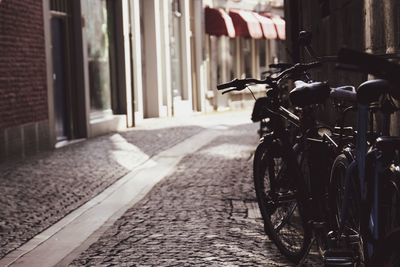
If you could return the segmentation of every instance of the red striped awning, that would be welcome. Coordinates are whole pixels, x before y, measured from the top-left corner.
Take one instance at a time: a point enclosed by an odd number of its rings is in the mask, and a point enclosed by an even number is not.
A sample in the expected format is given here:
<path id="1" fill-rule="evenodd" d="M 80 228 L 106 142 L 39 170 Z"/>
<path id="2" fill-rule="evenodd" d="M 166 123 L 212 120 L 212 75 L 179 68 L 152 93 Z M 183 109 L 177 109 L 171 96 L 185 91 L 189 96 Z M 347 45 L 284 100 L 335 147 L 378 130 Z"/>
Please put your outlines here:
<path id="1" fill-rule="evenodd" d="M 259 21 L 256 17 L 254 12 L 242 10 L 230 10 L 229 13 L 232 19 L 234 27 L 235 27 L 236 36 L 239 36 L 249 38 L 259 39 L 264 37 L 262 29 Z"/>
<path id="2" fill-rule="evenodd" d="M 223 35 L 228 36 L 232 38 L 235 37 L 235 29 L 231 18 L 223 9 L 219 9 L 207 7 L 205 9 L 205 30 L 207 34 L 217 36 L 221 36 Z"/>
<path id="3" fill-rule="evenodd" d="M 269 39 L 277 39 L 278 37 L 277 31 L 274 23 L 271 18 L 255 13 L 254 14 L 259 21 L 260 22 L 264 37 L 264 38 Z"/>
<path id="4" fill-rule="evenodd" d="M 275 25 L 277 30 L 278 36 L 280 40 L 284 40 L 286 39 L 285 28 L 285 20 L 283 19 L 279 16 L 272 16 L 271 18 Z"/>

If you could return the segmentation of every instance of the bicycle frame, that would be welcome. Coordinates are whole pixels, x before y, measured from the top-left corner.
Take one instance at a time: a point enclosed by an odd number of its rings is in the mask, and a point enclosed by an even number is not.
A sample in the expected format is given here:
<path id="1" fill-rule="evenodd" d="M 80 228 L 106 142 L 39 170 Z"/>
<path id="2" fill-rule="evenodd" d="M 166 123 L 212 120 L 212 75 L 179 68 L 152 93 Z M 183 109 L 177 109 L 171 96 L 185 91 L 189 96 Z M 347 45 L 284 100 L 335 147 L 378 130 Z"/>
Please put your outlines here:
<path id="1" fill-rule="evenodd" d="M 349 156 L 352 160 L 349 166 L 346 170 L 345 179 L 345 192 L 340 215 L 340 227 L 337 235 L 340 240 L 344 231 L 345 226 L 348 221 L 349 207 L 350 197 L 358 195 L 353 185 L 357 176 L 358 178 L 360 198 L 359 202 L 360 206 L 360 233 L 365 239 L 367 250 L 367 260 L 369 260 L 375 252 L 379 241 L 384 237 L 381 231 L 380 205 L 379 201 L 381 198 L 380 182 L 383 173 L 388 163 L 384 161 L 390 155 L 385 155 L 385 153 L 376 149 L 371 149 L 368 152 L 368 123 L 371 123 L 369 115 L 369 105 L 359 103 L 357 109 L 357 120 L 356 151 L 355 156 Z M 390 119 L 390 112 L 383 114 L 383 121 L 382 134 L 389 137 Z"/>

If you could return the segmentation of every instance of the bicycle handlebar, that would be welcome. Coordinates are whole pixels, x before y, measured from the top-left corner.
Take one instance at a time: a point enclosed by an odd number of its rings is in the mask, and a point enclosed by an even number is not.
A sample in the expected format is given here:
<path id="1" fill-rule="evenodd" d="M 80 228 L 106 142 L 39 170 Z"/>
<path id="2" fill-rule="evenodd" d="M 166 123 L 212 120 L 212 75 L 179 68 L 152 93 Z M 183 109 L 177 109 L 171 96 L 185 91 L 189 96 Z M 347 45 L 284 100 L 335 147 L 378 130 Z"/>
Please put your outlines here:
<path id="1" fill-rule="evenodd" d="M 220 90 L 229 89 L 221 93 L 224 94 L 233 91 L 240 91 L 246 88 L 248 85 L 253 84 L 268 84 L 268 82 L 266 81 L 268 78 L 264 80 L 260 80 L 251 78 L 247 78 L 245 79 L 235 79 L 229 82 L 217 85 L 217 89 Z"/>
<path id="2" fill-rule="evenodd" d="M 274 64 L 270 64 L 269 67 L 272 68 L 278 69 L 282 70 L 282 71 L 294 66 L 294 64 L 286 63 L 278 63 Z"/>
<path id="3" fill-rule="evenodd" d="M 239 79 L 235 79 L 229 82 L 217 85 L 217 90 L 222 90 L 231 88 L 232 89 L 222 92 L 222 94 L 232 91 L 240 91 L 244 89 L 249 85 L 254 84 L 266 84 L 270 86 L 273 86 L 278 83 L 282 79 L 291 74 L 301 73 L 314 68 L 321 67 L 322 63 L 318 61 L 317 62 L 305 63 L 298 63 L 280 73 L 275 77 L 269 76 L 262 80 L 255 79 L 251 78 Z"/>
<path id="4" fill-rule="evenodd" d="M 357 71 L 368 74 L 371 74 L 388 81 L 394 85 L 400 86 L 400 65 L 374 55 L 345 48 L 342 48 L 338 54 L 338 62 L 341 63 L 357 67 Z"/>
<path id="5" fill-rule="evenodd" d="M 237 85 L 239 81 L 238 79 L 235 79 L 229 82 L 217 85 L 217 89 L 220 90 L 226 89 L 234 87 L 237 87 Z"/>
<path id="6" fill-rule="evenodd" d="M 314 62 L 306 63 L 298 63 L 291 67 L 287 69 L 282 72 L 275 78 L 272 78 L 276 81 L 278 81 L 283 78 L 287 75 L 289 74 L 296 73 L 304 72 L 311 69 L 319 67 L 322 65 L 322 62 L 318 61 Z"/>

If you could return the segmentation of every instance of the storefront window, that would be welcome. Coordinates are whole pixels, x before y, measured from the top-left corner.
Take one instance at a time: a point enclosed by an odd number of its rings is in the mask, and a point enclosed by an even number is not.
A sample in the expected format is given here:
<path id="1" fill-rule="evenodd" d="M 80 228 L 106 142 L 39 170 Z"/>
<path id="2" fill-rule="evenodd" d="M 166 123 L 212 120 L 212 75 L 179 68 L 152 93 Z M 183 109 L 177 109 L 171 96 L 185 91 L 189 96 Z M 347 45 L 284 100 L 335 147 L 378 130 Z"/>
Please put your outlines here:
<path id="1" fill-rule="evenodd" d="M 229 38 L 229 55 L 228 59 L 229 59 L 228 63 L 229 79 L 230 80 L 237 78 L 236 75 L 236 65 L 238 60 L 236 57 L 236 46 L 235 39 L 231 38 L 230 40 Z"/>
<path id="2" fill-rule="evenodd" d="M 267 40 L 260 40 L 259 43 L 259 55 L 260 69 L 260 73 L 262 73 L 268 70 L 267 55 Z"/>
<path id="3" fill-rule="evenodd" d="M 111 83 L 110 52 L 110 31 L 109 14 L 107 4 L 107 0 L 82 0 L 82 12 L 85 22 L 85 27 L 84 31 L 86 39 L 89 74 L 90 94 L 90 106 L 92 114 L 96 115 L 107 114 L 111 113 Z"/>
<path id="4" fill-rule="evenodd" d="M 182 15 L 180 11 L 180 0 L 170 0 L 170 21 L 169 25 L 170 35 L 170 40 L 171 72 L 171 82 L 173 98 L 176 99 L 182 99 L 183 95 L 182 90 L 182 79 L 181 56 L 181 17 Z"/>
<path id="5" fill-rule="evenodd" d="M 220 67 L 219 61 L 218 58 L 218 37 L 214 36 L 210 36 L 210 52 L 209 50 L 210 56 L 210 69 L 209 67 L 210 75 L 210 81 L 213 81 L 210 85 L 210 89 L 215 88 L 217 84 L 221 82 Z"/>
<path id="6" fill-rule="evenodd" d="M 243 64 L 241 76 L 243 76 L 240 78 L 252 77 L 252 64 L 251 45 L 251 39 L 242 39 L 242 53 Z"/>

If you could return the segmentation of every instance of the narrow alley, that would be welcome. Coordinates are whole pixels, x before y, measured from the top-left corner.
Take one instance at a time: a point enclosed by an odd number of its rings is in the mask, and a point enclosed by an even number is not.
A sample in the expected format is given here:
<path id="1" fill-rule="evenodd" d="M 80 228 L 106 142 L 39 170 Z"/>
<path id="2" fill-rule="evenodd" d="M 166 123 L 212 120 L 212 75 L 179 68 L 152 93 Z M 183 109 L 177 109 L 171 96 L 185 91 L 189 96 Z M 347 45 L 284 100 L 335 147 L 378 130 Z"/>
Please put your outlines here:
<path id="1" fill-rule="evenodd" d="M 286 266 L 315 267 L 319 266 L 400 267 L 400 64 L 400 1 L 391 0 L 45 0 L 0 0 L 0 267 L 161 266 Z"/>
<path id="2" fill-rule="evenodd" d="M 226 112 L 221 114 L 192 117 L 190 124 L 184 119 L 154 119 L 132 130 L 84 141 L 14 164 L 7 172 L 8 181 L 4 179 L 0 187 L 3 192 L 15 192 L 12 199 L 1 193 L 1 215 L 8 219 L 2 227 L 8 229 L 2 237 L 2 256 L 6 255 L 0 263 L 15 266 L 207 266 L 286 266 L 290 264 L 265 235 L 256 202 L 252 178 L 252 157 L 257 141 L 257 124 L 250 123 L 248 112 Z M 62 227 L 54 229 L 51 235 L 39 234 L 60 219 L 89 200 L 124 176 L 132 180 L 139 179 L 134 175 L 128 176 L 151 160 L 157 161 L 157 156 L 172 150 L 184 142 L 191 144 L 188 150 L 173 167 L 166 176 L 135 203 L 125 205 L 127 210 L 121 213 L 121 207 L 117 208 L 104 224 L 89 230 L 90 235 L 79 244 L 63 245 L 67 242 L 56 235 L 69 227 L 74 234 L 80 235 L 81 230 L 75 221 L 94 208 L 90 208 Z M 24 251 L 24 247 L 7 254 L 27 241 L 40 239 L 44 238 Z M 208 134 L 202 144 L 196 144 L 196 135 Z M 105 215 L 103 211 L 91 218 L 93 225 Z M 151 172 L 145 170 L 145 180 L 150 180 Z M 138 138 L 142 141 L 136 147 L 131 144 Z M 50 179 L 56 179 L 57 183 L 49 183 Z M 93 206 L 102 206 L 100 201 Z"/>

